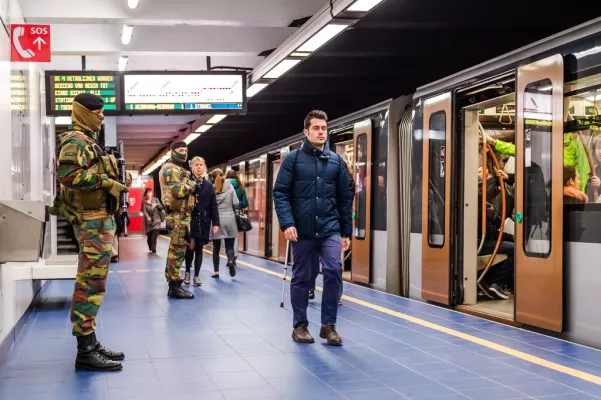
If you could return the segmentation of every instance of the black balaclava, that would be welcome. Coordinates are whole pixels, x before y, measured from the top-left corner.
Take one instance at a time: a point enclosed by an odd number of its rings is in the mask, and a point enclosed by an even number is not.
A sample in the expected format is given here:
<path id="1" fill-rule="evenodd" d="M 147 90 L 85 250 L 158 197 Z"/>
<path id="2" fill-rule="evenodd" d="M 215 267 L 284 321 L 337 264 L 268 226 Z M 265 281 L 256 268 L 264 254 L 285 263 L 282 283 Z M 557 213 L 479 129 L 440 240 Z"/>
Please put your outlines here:
<path id="1" fill-rule="evenodd" d="M 172 159 L 176 164 L 181 165 L 186 161 L 187 157 L 187 155 L 183 155 L 175 151 L 175 149 L 183 147 L 187 148 L 187 144 L 183 141 L 179 141 L 171 144 L 170 149 L 171 147 L 171 157 Z"/>

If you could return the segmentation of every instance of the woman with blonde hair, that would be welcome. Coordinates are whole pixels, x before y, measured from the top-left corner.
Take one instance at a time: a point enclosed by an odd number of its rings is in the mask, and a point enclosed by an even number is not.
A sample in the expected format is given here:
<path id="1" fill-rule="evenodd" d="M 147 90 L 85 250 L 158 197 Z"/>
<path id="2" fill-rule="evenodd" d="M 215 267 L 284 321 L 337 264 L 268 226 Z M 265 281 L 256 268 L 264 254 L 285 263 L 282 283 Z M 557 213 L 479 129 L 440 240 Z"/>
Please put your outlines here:
<path id="1" fill-rule="evenodd" d="M 204 158 L 196 156 L 191 160 L 190 164 L 193 176 L 197 184 L 197 189 L 195 193 L 195 205 L 192 214 L 190 229 L 190 237 L 185 257 L 186 272 L 184 278 L 184 284 L 190 285 L 190 274 L 192 261 L 194 260 L 194 286 L 200 286 L 201 282 L 199 278 L 199 274 L 203 258 L 203 246 L 208 243 L 211 231 L 211 224 L 213 233 L 219 229 L 220 223 L 215 190 L 211 182 L 207 179 L 206 166 Z"/>
<path id="2" fill-rule="evenodd" d="M 235 211 L 239 209 L 239 201 L 233 186 L 230 181 L 226 180 L 222 169 L 214 169 L 211 174 L 211 178 L 214 183 L 219 215 L 219 219 L 221 223 L 218 230 L 212 232 L 211 238 L 213 245 L 213 255 L 214 271 L 213 278 L 219 278 L 219 263 L 220 259 L 219 255 L 221 247 L 221 240 L 224 240 L 228 262 L 227 263 L 229 270 L 230 276 L 234 277 L 236 273 L 235 264 L 234 243 L 238 233 Z"/>

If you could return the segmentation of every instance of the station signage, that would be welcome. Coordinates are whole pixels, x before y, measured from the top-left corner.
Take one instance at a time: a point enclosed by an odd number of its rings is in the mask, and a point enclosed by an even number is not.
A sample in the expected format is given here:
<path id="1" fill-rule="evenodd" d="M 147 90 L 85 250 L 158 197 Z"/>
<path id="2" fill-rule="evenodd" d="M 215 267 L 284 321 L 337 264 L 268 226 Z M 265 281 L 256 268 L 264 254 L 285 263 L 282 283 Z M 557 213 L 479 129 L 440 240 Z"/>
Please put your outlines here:
<path id="1" fill-rule="evenodd" d="M 71 116 L 72 101 L 79 93 L 93 93 L 103 98 L 105 105 L 104 109 L 106 116 L 158 114 L 162 115 L 177 114 L 245 114 L 247 109 L 246 84 L 246 76 L 244 72 L 167 71 L 121 72 L 115 71 L 46 71 L 46 116 Z"/>
<path id="2" fill-rule="evenodd" d="M 121 74 L 114 72 L 103 72 L 99 71 L 89 72 L 85 71 L 65 72 L 61 72 L 49 71 L 46 76 L 47 104 L 47 116 L 67 116 L 71 115 L 72 103 L 74 98 L 81 93 L 89 93 L 97 95 L 103 98 L 105 106 L 105 115 L 116 115 L 120 113 L 122 108 L 122 93 Z"/>

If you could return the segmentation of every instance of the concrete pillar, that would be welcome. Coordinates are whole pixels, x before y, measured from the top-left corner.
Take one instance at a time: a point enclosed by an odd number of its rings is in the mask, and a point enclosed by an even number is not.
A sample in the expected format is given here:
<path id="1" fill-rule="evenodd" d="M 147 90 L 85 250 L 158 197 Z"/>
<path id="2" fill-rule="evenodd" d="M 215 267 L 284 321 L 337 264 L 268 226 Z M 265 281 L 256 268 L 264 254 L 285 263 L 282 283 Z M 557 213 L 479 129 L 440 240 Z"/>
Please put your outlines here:
<path id="1" fill-rule="evenodd" d="M 110 147 L 117 147 L 117 133 L 116 129 L 117 121 L 117 117 L 105 117 L 104 123 L 105 137 L 105 146 Z"/>

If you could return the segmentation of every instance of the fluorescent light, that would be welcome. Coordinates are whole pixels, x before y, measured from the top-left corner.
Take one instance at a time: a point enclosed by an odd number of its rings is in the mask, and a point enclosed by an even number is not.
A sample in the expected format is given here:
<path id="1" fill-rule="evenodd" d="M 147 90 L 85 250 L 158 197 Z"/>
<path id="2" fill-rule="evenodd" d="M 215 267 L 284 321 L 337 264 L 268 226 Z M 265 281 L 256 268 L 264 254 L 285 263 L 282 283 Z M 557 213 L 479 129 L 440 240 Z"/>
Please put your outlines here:
<path id="1" fill-rule="evenodd" d="M 367 12 L 369 11 L 377 5 L 383 1 L 381 0 L 358 0 L 350 6 L 347 10 L 348 11 L 359 12 Z"/>
<path id="2" fill-rule="evenodd" d="M 280 77 L 300 62 L 300 60 L 283 59 L 282 61 L 266 74 L 262 77 L 268 79 L 276 79 Z"/>
<path id="3" fill-rule="evenodd" d="M 212 118 L 207 121 L 207 124 L 216 124 L 223 120 L 227 115 L 214 115 Z"/>
<path id="4" fill-rule="evenodd" d="M 128 57 L 126 56 L 120 56 L 118 67 L 119 71 L 124 71 L 126 68 L 128 61 Z"/>
<path id="5" fill-rule="evenodd" d="M 191 134 L 183 141 L 187 144 L 189 144 L 194 140 L 200 136 L 200 134 L 198 133 L 193 133 Z"/>
<path id="6" fill-rule="evenodd" d="M 297 49 L 298 52 L 312 52 L 316 50 L 333 38 L 349 26 L 349 24 L 329 24 L 323 28 L 313 36 Z"/>
<path id="7" fill-rule="evenodd" d="M 137 8 L 139 1 L 140 0 L 128 0 L 128 5 L 130 9 L 133 9 Z"/>
<path id="8" fill-rule="evenodd" d="M 126 45 L 130 43 L 133 31 L 133 25 L 125 25 L 123 26 L 122 39 L 122 43 Z"/>
<path id="9" fill-rule="evenodd" d="M 194 132 L 199 133 L 204 133 L 208 131 L 212 126 L 213 125 L 202 125 Z"/>
<path id="10" fill-rule="evenodd" d="M 249 98 L 253 96 L 268 86 L 268 84 L 260 83 L 256 83 L 252 85 L 247 89 L 247 97 Z"/>
<path id="11" fill-rule="evenodd" d="M 310 53 L 304 52 L 294 52 L 290 54 L 290 56 L 295 57 L 306 57 L 310 55 Z"/>

